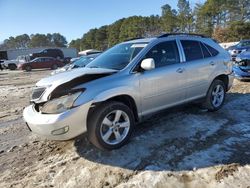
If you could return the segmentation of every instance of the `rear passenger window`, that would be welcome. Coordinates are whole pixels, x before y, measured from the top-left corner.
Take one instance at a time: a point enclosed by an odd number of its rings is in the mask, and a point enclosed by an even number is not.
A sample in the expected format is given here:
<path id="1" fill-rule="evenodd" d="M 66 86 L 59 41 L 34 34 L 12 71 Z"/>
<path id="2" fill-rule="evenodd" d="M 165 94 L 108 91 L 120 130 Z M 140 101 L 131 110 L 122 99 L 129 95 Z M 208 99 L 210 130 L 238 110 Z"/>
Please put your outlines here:
<path id="1" fill-rule="evenodd" d="M 179 53 L 178 50 L 177 45 L 175 41 L 166 41 L 168 42 L 163 42 L 155 46 L 146 54 L 145 58 L 153 58 L 155 62 L 155 66 L 156 68 L 165 66 L 177 63 L 180 63 Z"/>
<path id="2" fill-rule="evenodd" d="M 215 56 L 219 54 L 219 52 L 217 50 L 206 44 L 204 44 L 212 55 L 213 56 Z"/>
<path id="3" fill-rule="evenodd" d="M 200 45 L 198 41 L 186 40 L 181 40 L 181 43 L 183 47 L 186 59 L 186 61 L 191 61 L 196 60 L 203 59 L 203 55 Z"/>
<path id="4" fill-rule="evenodd" d="M 204 57 L 205 58 L 211 57 L 211 55 L 206 46 L 202 43 L 200 43 Z"/>

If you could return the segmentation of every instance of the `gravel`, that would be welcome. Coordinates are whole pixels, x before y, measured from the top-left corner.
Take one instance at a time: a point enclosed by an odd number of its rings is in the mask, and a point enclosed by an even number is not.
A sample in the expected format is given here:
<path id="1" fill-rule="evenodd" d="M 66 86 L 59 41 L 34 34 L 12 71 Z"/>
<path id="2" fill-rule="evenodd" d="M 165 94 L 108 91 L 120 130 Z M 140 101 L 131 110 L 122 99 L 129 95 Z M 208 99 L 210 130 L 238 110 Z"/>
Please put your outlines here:
<path id="1" fill-rule="evenodd" d="M 34 71 L 27 73 L 20 71 L 5 71 L 0 73 L 0 173 L 0 187 L 100 187 L 204 187 L 250 187 L 250 154 L 249 150 L 250 142 L 250 82 L 240 82 L 235 80 L 234 85 L 228 94 L 224 107 L 218 112 L 210 113 L 199 108 L 198 104 L 191 104 L 166 110 L 139 124 L 129 143 L 121 149 L 108 152 L 99 150 L 89 143 L 85 134 L 73 140 L 63 142 L 49 141 L 30 132 L 23 121 L 22 116 L 22 109 L 29 104 L 29 98 L 33 85 L 42 78 L 49 75 L 51 71 Z"/>

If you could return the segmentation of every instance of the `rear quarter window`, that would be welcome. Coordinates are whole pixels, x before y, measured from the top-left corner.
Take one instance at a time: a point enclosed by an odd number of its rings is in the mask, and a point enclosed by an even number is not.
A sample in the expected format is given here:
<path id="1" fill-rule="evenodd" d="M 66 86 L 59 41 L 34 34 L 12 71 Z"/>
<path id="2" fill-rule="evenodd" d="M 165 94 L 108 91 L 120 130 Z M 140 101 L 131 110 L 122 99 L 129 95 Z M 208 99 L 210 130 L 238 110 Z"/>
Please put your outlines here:
<path id="1" fill-rule="evenodd" d="M 208 49 L 212 56 L 217 56 L 219 53 L 217 50 L 210 46 L 204 43 L 205 47 Z"/>
<path id="2" fill-rule="evenodd" d="M 212 55 L 204 44 L 205 43 L 200 43 L 204 57 L 204 58 L 208 58 L 212 56 Z"/>
<path id="3" fill-rule="evenodd" d="M 203 55 L 201 47 L 199 42 L 198 41 L 190 40 L 181 40 L 181 43 L 185 54 L 186 60 L 187 61 L 191 61 L 196 60 L 203 59 Z"/>

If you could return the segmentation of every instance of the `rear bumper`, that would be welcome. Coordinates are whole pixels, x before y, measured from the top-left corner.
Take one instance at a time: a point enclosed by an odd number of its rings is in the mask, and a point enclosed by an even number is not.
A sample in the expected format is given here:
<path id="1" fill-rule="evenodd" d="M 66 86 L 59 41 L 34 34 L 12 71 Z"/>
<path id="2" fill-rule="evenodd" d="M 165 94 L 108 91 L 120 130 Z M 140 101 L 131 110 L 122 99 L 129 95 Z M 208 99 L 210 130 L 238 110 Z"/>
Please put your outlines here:
<path id="1" fill-rule="evenodd" d="M 73 138 L 87 131 L 87 117 L 89 109 L 91 105 L 91 102 L 85 104 L 67 111 L 63 113 L 59 114 L 42 114 L 38 112 L 34 109 L 33 105 L 31 105 L 24 109 L 23 116 L 24 119 L 28 126 L 31 131 L 35 133 L 45 137 L 52 140 L 68 140 Z"/>
<path id="2" fill-rule="evenodd" d="M 228 76 L 229 79 L 228 86 L 227 90 L 229 91 L 231 88 L 232 87 L 235 76 L 233 73 L 229 75 Z"/>

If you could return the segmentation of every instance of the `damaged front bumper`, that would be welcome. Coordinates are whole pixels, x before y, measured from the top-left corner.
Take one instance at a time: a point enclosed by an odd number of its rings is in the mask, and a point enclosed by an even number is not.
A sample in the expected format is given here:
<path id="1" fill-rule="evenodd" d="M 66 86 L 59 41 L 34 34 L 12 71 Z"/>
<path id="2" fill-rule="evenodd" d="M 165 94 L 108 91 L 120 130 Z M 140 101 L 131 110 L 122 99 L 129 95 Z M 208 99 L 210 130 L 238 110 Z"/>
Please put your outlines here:
<path id="1" fill-rule="evenodd" d="M 68 140 L 76 137 L 80 135 L 85 132 L 86 132 L 87 128 L 87 118 L 89 110 L 91 106 L 92 102 L 88 102 L 88 103 L 82 105 L 75 108 L 69 110 L 60 114 L 43 114 L 35 110 L 34 105 L 31 105 L 24 109 L 23 115 L 24 119 L 31 131 L 37 134 L 44 136 L 49 139 L 54 140 Z"/>
<path id="2" fill-rule="evenodd" d="M 235 75 L 235 78 L 239 80 L 250 80 L 250 68 L 247 72 L 247 70 L 243 70 L 240 68 L 241 67 L 236 65 L 233 67 L 233 71 Z"/>

